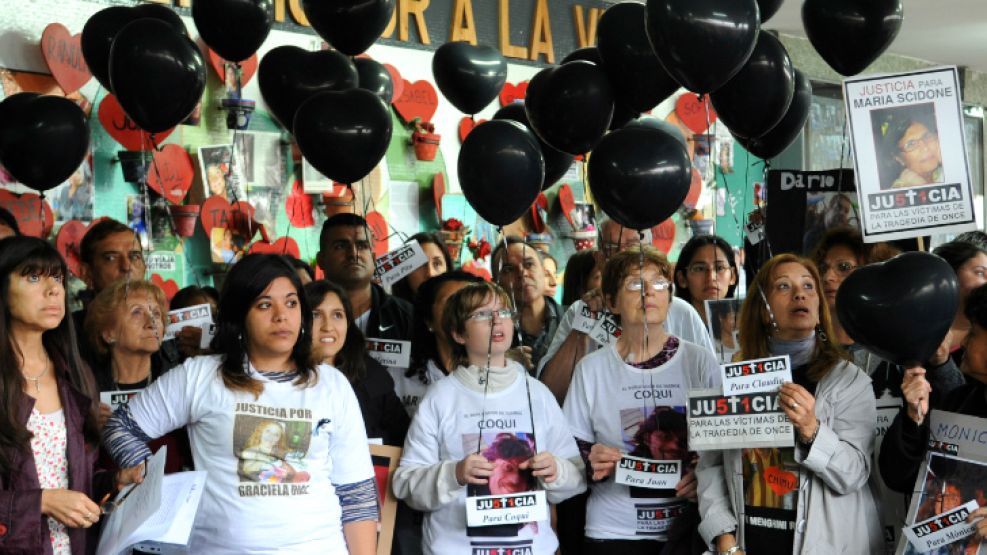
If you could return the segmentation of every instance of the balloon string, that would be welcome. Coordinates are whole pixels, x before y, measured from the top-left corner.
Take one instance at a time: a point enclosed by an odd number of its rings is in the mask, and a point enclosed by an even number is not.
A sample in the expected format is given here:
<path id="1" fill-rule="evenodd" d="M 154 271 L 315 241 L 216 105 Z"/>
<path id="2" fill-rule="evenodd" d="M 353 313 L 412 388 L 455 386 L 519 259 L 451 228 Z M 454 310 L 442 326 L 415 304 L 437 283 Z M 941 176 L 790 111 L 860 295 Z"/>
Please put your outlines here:
<path id="1" fill-rule="evenodd" d="M 847 121 L 844 116 L 844 121 L 841 127 L 842 131 L 840 159 L 839 172 L 837 180 L 837 192 L 843 192 L 842 188 L 844 160 L 845 153 L 847 149 Z"/>
<path id="2" fill-rule="evenodd" d="M 484 389 L 481 405 L 481 414 L 478 423 L 478 433 L 476 454 L 480 454 L 482 443 L 482 423 L 485 418 L 485 408 L 489 385 L 489 378 L 492 356 L 492 347 L 494 320 L 493 315 L 491 315 L 490 326 L 490 334 L 488 340 L 487 358 L 483 381 Z M 507 253 L 507 240 L 502 226 L 498 226 L 497 230 L 499 235 L 503 237 L 503 244 L 504 250 L 499 262 L 498 267 L 497 275 L 500 276 Z M 511 301 L 514 303 L 512 286 L 512 296 Z"/>
<path id="3" fill-rule="evenodd" d="M 182 245 L 183 256 L 189 269 L 191 270 L 193 279 L 196 285 L 201 287 L 201 282 L 190 257 L 188 250 L 184 248 L 185 243 L 185 239 L 178 234 L 175 225 L 170 201 L 167 205 L 167 212 L 169 217 L 165 218 L 170 232 Z M 164 182 L 160 173 L 156 158 L 152 157 L 150 163 L 153 170 L 159 181 L 163 187 Z M 146 209 L 150 210 L 151 206 Z M 153 241 L 153 236 L 150 240 Z"/>

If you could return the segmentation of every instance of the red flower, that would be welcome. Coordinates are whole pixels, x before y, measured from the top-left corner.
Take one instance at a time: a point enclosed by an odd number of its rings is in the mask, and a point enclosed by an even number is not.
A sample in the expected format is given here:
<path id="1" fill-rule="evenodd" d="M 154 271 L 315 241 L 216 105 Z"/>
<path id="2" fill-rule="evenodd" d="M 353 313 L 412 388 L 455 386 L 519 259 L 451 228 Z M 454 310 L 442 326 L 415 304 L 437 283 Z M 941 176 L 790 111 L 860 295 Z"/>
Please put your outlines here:
<path id="1" fill-rule="evenodd" d="M 465 227 L 463 223 L 457 219 L 453 218 L 449 218 L 442 223 L 442 229 L 448 231 L 459 231 Z"/>

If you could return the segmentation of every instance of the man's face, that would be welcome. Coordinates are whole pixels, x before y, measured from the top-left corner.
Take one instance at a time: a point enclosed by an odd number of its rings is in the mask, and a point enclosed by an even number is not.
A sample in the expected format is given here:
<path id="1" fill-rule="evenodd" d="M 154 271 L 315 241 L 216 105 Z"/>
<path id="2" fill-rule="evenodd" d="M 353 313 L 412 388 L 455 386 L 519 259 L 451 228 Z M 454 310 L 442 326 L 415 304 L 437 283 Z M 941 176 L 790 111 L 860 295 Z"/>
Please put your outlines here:
<path id="1" fill-rule="evenodd" d="M 640 245 L 639 235 L 637 231 L 633 229 L 624 227 L 612 220 L 608 220 L 601 228 L 602 241 L 601 250 L 608 257 L 636 245 Z"/>
<path id="2" fill-rule="evenodd" d="M 503 260 L 503 264 L 498 274 L 498 282 L 500 286 L 513 293 L 514 302 L 528 304 L 544 295 L 546 279 L 544 268 L 537 251 L 533 248 L 523 244 L 510 244 L 506 250 L 506 256 L 502 254 L 499 258 Z M 500 263 L 499 259 L 496 263 Z"/>
<path id="3" fill-rule="evenodd" d="M 368 286 L 372 278 L 374 269 L 374 260 L 368 231 L 360 226 L 336 226 L 329 230 L 317 256 L 317 261 L 329 280 L 334 281 L 350 289 L 362 286 Z"/>
<path id="4" fill-rule="evenodd" d="M 145 263 L 140 245 L 133 231 L 121 231 L 107 236 L 95 245 L 93 260 L 89 263 L 83 262 L 81 268 L 84 280 L 89 288 L 97 293 L 114 282 L 122 278 L 143 279 L 145 272 Z"/>

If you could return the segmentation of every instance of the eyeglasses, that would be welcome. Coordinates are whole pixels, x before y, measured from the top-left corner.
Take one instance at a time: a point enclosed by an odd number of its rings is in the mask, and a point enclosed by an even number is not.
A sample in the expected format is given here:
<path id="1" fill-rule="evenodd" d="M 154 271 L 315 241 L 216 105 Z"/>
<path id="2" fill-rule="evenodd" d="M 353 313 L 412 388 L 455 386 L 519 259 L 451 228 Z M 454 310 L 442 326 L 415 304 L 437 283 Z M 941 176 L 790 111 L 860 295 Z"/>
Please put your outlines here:
<path id="1" fill-rule="evenodd" d="M 648 283 L 653 290 L 658 292 L 668 290 L 671 286 L 671 282 L 666 279 L 659 279 L 652 281 L 648 281 L 646 280 L 643 282 L 639 279 L 630 279 L 625 284 L 625 289 L 630 292 L 640 292 L 642 289 L 642 283 Z"/>
<path id="2" fill-rule="evenodd" d="M 601 250 L 608 256 L 609 256 L 628 249 L 639 244 L 639 241 L 630 241 L 619 243 L 608 241 L 602 241 L 601 246 Z"/>
<path id="3" fill-rule="evenodd" d="M 496 317 L 499 319 L 513 319 L 514 313 L 511 309 L 505 308 L 493 310 L 483 310 L 475 312 L 466 318 L 472 320 L 480 322 L 489 322 Z"/>
<path id="4" fill-rule="evenodd" d="M 830 265 L 826 263 L 819 263 L 818 268 L 821 275 L 825 276 L 830 269 L 834 270 L 838 275 L 845 276 L 857 267 L 853 263 L 846 261 L 841 261 L 834 265 Z"/>
<path id="5" fill-rule="evenodd" d="M 900 147 L 903 152 L 912 152 L 916 150 L 921 146 L 927 146 L 935 142 L 938 142 L 938 138 L 937 134 L 928 131 L 921 136 L 922 137 L 910 140 L 901 145 Z"/>
<path id="6" fill-rule="evenodd" d="M 712 267 L 705 263 L 695 263 L 687 266 L 688 273 L 695 275 L 707 275 L 712 269 L 719 276 L 728 272 L 732 269 L 730 265 L 719 263 L 716 264 Z"/>

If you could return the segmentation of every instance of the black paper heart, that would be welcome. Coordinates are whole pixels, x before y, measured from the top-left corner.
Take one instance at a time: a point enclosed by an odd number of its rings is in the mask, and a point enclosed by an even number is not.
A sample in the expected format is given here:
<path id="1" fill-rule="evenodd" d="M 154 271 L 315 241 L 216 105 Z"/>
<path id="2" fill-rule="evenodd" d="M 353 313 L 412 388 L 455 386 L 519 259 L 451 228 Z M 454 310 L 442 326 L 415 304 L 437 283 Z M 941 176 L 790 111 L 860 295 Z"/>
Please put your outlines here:
<path id="1" fill-rule="evenodd" d="M 525 108 L 532 128 L 541 140 L 561 151 L 575 155 L 590 152 L 607 131 L 612 119 L 614 110 L 614 93 L 605 72 L 599 67 L 590 62 L 578 60 L 555 67 L 543 69 L 531 79 L 526 93 Z"/>
<path id="2" fill-rule="evenodd" d="M 839 321 L 850 337 L 874 353 L 899 365 L 907 366 L 926 363 L 941 344 L 955 317 L 959 303 L 959 286 L 955 273 L 946 261 L 935 255 L 922 252 L 907 252 L 882 263 L 860 267 L 847 277 L 838 290 L 836 304 Z"/>
<path id="3" fill-rule="evenodd" d="M 310 52 L 296 46 L 280 46 L 269 51 L 261 60 L 258 71 L 259 87 L 265 101 L 285 128 L 291 131 L 296 111 L 306 100 L 319 93 L 329 91 L 340 91 L 355 88 L 358 84 L 358 72 L 352 61 L 339 52 L 331 50 Z"/>
<path id="4" fill-rule="evenodd" d="M 844 76 L 856 75 L 862 71 L 882 54 L 891 44 L 900 30 L 903 19 L 903 6 L 901 0 L 806 0 L 802 7 L 802 18 L 807 37 L 817 52 L 831 67 Z"/>

